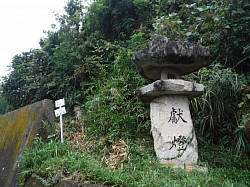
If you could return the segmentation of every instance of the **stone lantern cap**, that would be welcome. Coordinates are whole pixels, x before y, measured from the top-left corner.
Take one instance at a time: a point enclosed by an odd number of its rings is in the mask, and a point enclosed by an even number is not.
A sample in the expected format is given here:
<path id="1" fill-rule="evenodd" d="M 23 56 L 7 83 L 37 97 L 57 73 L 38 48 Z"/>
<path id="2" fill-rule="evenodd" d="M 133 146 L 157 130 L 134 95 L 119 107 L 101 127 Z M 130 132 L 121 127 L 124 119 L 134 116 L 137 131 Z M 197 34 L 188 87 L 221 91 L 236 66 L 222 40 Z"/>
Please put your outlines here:
<path id="1" fill-rule="evenodd" d="M 148 48 L 143 49 L 136 52 L 132 59 L 136 65 L 139 72 L 142 76 L 148 79 L 154 80 L 174 78 L 178 78 L 183 75 L 193 72 L 206 65 L 210 54 L 208 49 L 204 47 L 188 42 L 174 41 L 169 41 L 167 37 L 163 36 L 158 36 L 151 41 Z"/>

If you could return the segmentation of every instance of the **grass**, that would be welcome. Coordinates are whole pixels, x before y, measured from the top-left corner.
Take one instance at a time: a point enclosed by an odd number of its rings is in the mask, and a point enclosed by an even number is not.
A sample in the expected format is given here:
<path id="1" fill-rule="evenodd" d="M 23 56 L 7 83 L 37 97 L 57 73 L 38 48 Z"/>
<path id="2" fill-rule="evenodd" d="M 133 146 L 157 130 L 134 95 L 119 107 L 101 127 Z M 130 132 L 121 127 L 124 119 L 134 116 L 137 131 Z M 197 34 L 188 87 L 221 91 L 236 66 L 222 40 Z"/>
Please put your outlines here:
<path id="1" fill-rule="evenodd" d="M 108 167 L 104 160 L 104 154 L 107 157 L 111 155 L 114 157 L 114 152 L 118 155 L 117 150 L 114 151 L 115 144 L 109 145 L 100 143 L 98 144 L 89 142 L 85 147 L 80 149 L 75 142 L 73 147 L 69 139 L 63 144 L 53 140 L 45 144 L 39 139 L 37 139 L 35 148 L 26 150 L 19 163 L 20 174 L 19 174 L 20 184 L 24 184 L 25 180 L 33 173 L 41 177 L 44 184 L 49 185 L 56 183 L 59 178 L 68 178 L 83 182 L 102 184 L 116 186 L 140 187 L 187 186 L 238 186 L 250 186 L 250 160 L 245 154 L 238 155 L 232 151 L 224 149 L 225 148 L 213 145 L 200 148 L 200 164 L 209 168 L 209 174 L 204 174 L 196 172 L 189 174 L 182 170 L 176 171 L 169 167 L 165 167 L 159 164 L 153 150 L 152 141 L 143 139 L 131 140 L 126 140 L 127 153 L 126 158 L 119 159 L 114 169 Z M 123 146 L 120 144 L 116 144 L 118 146 Z M 100 139 L 98 142 L 102 142 Z"/>

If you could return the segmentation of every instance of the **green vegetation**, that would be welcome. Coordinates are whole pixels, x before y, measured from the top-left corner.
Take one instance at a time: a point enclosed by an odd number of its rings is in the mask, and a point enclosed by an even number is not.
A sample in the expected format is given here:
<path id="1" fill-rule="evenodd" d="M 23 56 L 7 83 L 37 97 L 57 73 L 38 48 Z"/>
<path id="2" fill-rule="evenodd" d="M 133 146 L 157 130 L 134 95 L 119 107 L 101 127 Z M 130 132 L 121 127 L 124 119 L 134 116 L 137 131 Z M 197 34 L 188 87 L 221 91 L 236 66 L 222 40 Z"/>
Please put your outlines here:
<path id="1" fill-rule="evenodd" d="M 128 152 L 128 158 L 125 160 L 115 169 L 108 168 L 100 158 L 105 153 L 100 151 L 98 152 L 93 152 L 81 151 L 74 149 L 68 144 L 63 144 L 52 141 L 46 144 L 42 143 L 39 139 L 36 142 L 36 148 L 26 151 L 21 161 L 20 166 L 22 179 L 34 173 L 43 178 L 43 184 L 50 185 L 56 182 L 61 177 L 69 178 L 80 181 L 87 181 L 93 183 L 120 186 L 157 186 L 229 186 L 250 186 L 249 159 L 243 155 L 235 156 L 232 152 L 221 147 L 200 151 L 201 159 L 209 162 L 208 168 L 210 173 L 206 174 L 195 172 L 188 174 L 183 170 L 174 171 L 172 168 L 163 166 L 159 164 L 153 152 L 152 147 L 145 139 L 131 142 L 127 142 L 130 149 Z M 207 165 L 203 161 L 202 165 Z"/>
<path id="2" fill-rule="evenodd" d="M 2 93 L 2 88 L 1 81 L 2 81 L 0 78 L 0 115 L 5 113 L 7 109 L 7 102 L 3 94 Z"/>
<path id="3" fill-rule="evenodd" d="M 6 112 L 7 104 L 6 100 L 5 99 L 0 92 L 0 114 L 4 114 Z"/>
<path id="4" fill-rule="evenodd" d="M 248 83 L 246 78 L 242 75 L 236 73 L 231 69 L 224 69 L 220 64 L 216 64 L 210 68 L 212 69 L 203 68 L 200 70 L 199 75 L 200 82 L 206 86 L 206 93 L 199 98 L 195 98 L 192 102 L 193 115 L 194 119 L 194 124 L 196 125 L 200 135 L 200 140 L 204 142 L 211 141 L 227 147 L 229 148 L 233 148 L 238 151 L 249 151 L 249 143 L 247 139 L 247 133 L 249 126 L 249 121 L 244 120 L 244 115 L 249 115 L 249 109 L 244 109 L 239 105 L 246 105 L 246 95 L 242 92 L 245 87 Z M 241 102 L 243 98 L 245 101 Z"/>
<path id="5" fill-rule="evenodd" d="M 20 175 L 22 181 L 31 174 L 35 173 L 44 178 L 44 183 L 53 183 L 61 176 L 71 177 L 75 179 L 120 186 L 249 186 L 250 120 L 250 89 L 249 85 L 250 35 L 250 3 L 246 0 L 237 1 L 233 0 L 212 1 L 202 0 L 175 1 L 171 0 L 94 0 L 89 7 L 84 7 L 80 0 L 68 0 L 64 15 L 57 15 L 57 20 L 60 25 L 58 30 L 47 31 L 47 35 L 40 42 L 41 49 L 34 49 L 15 56 L 12 62 L 12 71 L 9 76 L 4 78 L 1 87 L 0 108 L 3 112 L 7 108 L 11 110 L 45 98 L 55 100 L 65 97 L 69 111 L 68 121 L 66 125 L 67 140 L 69 144 L 61 145 L 54 140 L 47 144 L 43 144 L 38 139 L 36 148 L 27 150 L 21 160 L 20 165 Z M 148 106 L 144 105 L 135 95 L 136 90 L 149 82 L 140 76 L 131 62 L 132 55 L 138 50 L 146 46 L 149 40 L 157 34 L 165 35 L 172 40 L 185 40 L 198 43 L 209 48 L 211 53 L 210 65 L 183 78 L 204 84 L 206 92 L 203 96 L 192 101 L 192 113 L 199 143 L 201 165 L 207 165 L 210 171 L 207 175 L 196 173 L 188 175 L 181 171 L 175 172 L 170 168 L 162 167 L 157 163 L 152 147 Z M 75 148 L 71 145 L 74 140 L 73 132 L 76 136 L 80 131 L 79 124 L 73 120 L 73 107 L 74 103 L 80 103 L 83 114 L 85 130 L 83 145 L 87 143 L 93 146 L 79 146 Z M 116 145 L 122 139 L 128 147 L 127 156 L 123 157 L 112 170 L 107 157 L 112 153 L 112 146 Z M 9 106 L 3 105 L 6 101 Z"/>

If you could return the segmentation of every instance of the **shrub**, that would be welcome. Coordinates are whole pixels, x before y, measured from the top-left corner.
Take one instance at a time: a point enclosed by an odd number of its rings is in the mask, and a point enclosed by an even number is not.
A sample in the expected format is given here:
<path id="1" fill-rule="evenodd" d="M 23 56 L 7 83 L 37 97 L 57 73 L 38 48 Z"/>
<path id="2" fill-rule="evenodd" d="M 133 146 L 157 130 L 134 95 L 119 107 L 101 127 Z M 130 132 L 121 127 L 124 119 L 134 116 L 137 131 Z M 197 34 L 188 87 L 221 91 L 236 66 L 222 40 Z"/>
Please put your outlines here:
<path id="1" fill-rule="evenodd" d="M 172 40 L 188 40 L 192 42 L 197 42 L 210 48 L 213 63 L 219 63 L 226 67 L 230 67 L 235 69 L 239 72 L 248 73 L 249 66 L 250 44 L 249 46 L 250 36 L 250 29 L 249 25 L 250 21 L 250 4 L 248 0 L 237 1 L 233 0 L 213 1 L 202 1 L 193 0 L 185 2 L 179 1 L 170 1 L 168 8 L 165 6 L 165 12 L 155 19 L 154 27 L 155 29 L 154 33 L 165 35 Z"/>
<path id="2" fill-rule="evenodd" d="M 0 93 L 0 114 L 4 114 L 6 112 L 7 108 L 7 102 L 3 95 Z"/>
<path id="3" fill-rule="evenodd" d="M 248 127 L 239 122 L 239 118 L 243 117 L 241 110 L 238 105 L 241 101 L 242 93 L 242 86 L 247 85 L 247 79 L 243 76 L 236 73 L 231 69 L 223 69 L 222 66 L 217 64 L 210 69 L 206 68 L 202 68 L 199 72 L 198 77 L 200 83 L 204 84 L 206 90 L 205 94 L 200 97 L 193 100 L 192 103 L 192 107 L 194 118 L 194 122 L 204 140 L 209 140 L 203 137 L 207 137 L 215 143 L 220 143 L 223 145 L 229 146 L 233 145 L 238 150 L 246 150 L 248 143 L 244 132 Z"/>

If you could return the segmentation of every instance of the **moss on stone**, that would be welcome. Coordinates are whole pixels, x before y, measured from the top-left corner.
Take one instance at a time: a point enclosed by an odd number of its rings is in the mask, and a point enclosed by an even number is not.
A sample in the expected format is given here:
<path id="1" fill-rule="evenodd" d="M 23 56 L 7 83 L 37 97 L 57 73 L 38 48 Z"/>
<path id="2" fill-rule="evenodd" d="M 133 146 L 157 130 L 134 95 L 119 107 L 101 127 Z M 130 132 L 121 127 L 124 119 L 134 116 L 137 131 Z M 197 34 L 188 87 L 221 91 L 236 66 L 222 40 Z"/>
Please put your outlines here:
<path id="1" fill-rule="evenodd" d="M 53 102 L 49 100 L 44 100 L 33 104 L 14 111 L 6 114 L 0 117 L 0 170 L 0 184 L 4 186 L 15 186 L 15 183 L 17 183 L 16 170 L 17 161 L 26 147 L 30 147 L 31 146 L 36 135 L 40 133 L 40 129 L 43 128 L 43 121 L 50 121 L 52 124 L 54 119 L 53 110 Z"/>

